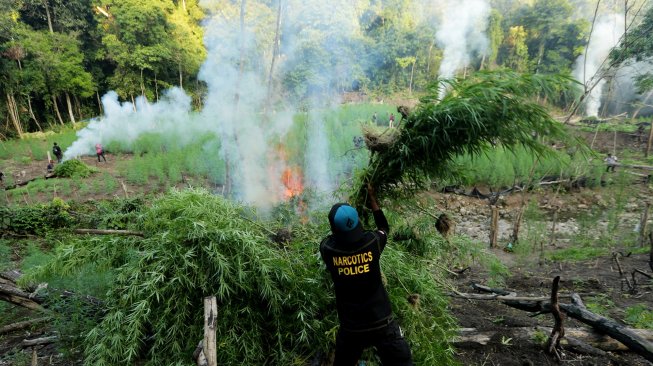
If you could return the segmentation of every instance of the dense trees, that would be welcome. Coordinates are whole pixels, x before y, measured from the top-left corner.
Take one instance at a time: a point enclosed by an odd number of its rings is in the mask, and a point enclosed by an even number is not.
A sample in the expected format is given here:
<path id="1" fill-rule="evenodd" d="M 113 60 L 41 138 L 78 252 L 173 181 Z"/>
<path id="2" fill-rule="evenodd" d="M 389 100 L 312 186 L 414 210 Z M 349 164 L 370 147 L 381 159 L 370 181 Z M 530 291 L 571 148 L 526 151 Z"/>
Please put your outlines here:
<path id="1" fill-rule="evenodd" d="M 38 130 L 50 125 L 75 121 L 100 114 L 99 96 L 112 88 L 126 101 L 142 94 L 150 100 L 158 99 L 159 91 L 173 85 L 182 86 L 198 99 L 196 76 L 204 55 L 200 22 L 203 14 L 196 1 L 160 1 L 154 0 L 134 1 L 50 0 L 11 0 L 0 3 L 0 82 L 2 123 L 0 134 L 21 136 L 24 132 Z"/>
<path id="2" fill-rule="evenodd" d="M 206 54 L 201 23 L 207 13 L 237 23 L 240 17 L 241 1 L 204 1 L 201 8 L 198 0 L 3 0 L 0 4 L 0 134 L 12 136 L 58 124 L 77 121 L 101 113 L 100 96 L 114 89 L 123 100 L 131 101 L 140 96 L 157 101 L 162 89 L 178 85 L 193 97 L 195 107 L 199 108 L 206 85 L 197 78 Z M 257 71 L 266 82 L 267 97 L 301 99 L 326 93 L 337 94 L 348 91 L 389 92 L 421 90 L 437 76 L 446 46 L 437 42 L 436 33 L 450 9 L 443 5 L 419 0 L 343 1 L 337 6 L 314 0 L 251 0 L 244 3 L 244 28 L 254 36 L 253 46 L 245 56 L 247 69 Z M 525 72 L 568 74 L 585 47 L 596 2 L 588 0 L 491 0 L 492 10 L 485 21 L 483 30 L 470 28 L 466 34 L 485 39 L 485 51 L 471 54 L 470 65 L 461 65 L 461 70 L 506 67 Z M 632 17 L 638 24 L 621 56 L 627 58 L 650 58 L 650 35 L 651 13 L 650 9 L 646 16 Z M 601 12 L 623 11 L 622 4 L 599 3 Z"/>

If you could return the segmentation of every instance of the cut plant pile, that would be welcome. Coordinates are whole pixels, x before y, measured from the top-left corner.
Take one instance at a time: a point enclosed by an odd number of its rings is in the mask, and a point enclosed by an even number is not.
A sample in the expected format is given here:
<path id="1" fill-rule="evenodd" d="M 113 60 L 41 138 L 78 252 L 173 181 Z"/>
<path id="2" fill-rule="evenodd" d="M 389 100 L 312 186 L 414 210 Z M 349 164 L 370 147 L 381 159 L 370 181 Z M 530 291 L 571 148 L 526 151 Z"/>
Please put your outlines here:
<path id="1" fill-rule="evenodd" d="M 203 298 L 214 294 L 218 300 L 217 339 L 218 364 L 248 364 L 303 365 L 308 361 L 326 359 L 334 343 L 337 326 L 335 301 L 326 270 L 317 255 L 319 239 L 314 233 L 327 232 L 327 228 L 300 224 L 289 227 L 278 222 L 259 222 L 252 210 L 199 189 L 170 193 L 152 202 L 151 207 L 144 207 L 127 229 L 142 231 L 144 238 L 120 236 L 84 237 L 70 240 L 55 249 L 53 260 L 22 281 L 36 283 L 49 278 L 73 275 L 83 268 L 95 268 L 97 272 L 110 271 L 112 276 L 104 304 L 106 315 L 85 335 L 85 363 L 95 365 L 133 364 L 137 362 L 154 365 L 187 362 L 203 333 Z M 396 245 L 389 245 L 384 252 L 383 267 L 394 309 L 412 347 L 415 359 L 421 364 L 452 364 L 453 353 L 446 343 L 432 340 L 449 339 L 455 326 L 446 309 L 446 300 L 433 280 L 432 257 L 410 254 Z M 284 227 L 292 232 L 292 240 L 279 244 L 270 238 L 270 232 Z M 409 295 L 420 300 L 408 302 Z"/>
<path id="2" fill-rule="evenodd" d="M 76 177 L 84 178 L 88 177 L 98 170 L 85 164 L 80 160 L 74 159 L 70 159 L 56 166 L 54 172 L 57 177 L 73 178 Z"/>

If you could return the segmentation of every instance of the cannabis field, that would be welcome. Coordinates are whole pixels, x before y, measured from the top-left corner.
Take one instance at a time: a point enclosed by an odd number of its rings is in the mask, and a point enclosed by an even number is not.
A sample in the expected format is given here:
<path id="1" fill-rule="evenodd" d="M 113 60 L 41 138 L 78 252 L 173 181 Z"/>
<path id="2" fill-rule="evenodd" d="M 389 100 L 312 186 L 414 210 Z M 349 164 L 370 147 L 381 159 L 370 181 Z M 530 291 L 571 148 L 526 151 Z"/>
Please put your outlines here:
<path id="1" fill-rule="evenodd" d="M 370 159 L 370 151 L 354 142 L 364 129 L 386 130 L 383 121 L 371 122 L 373 112 L 385 117 L 393 106 L 361 104 L 326 110 L 321 115 L 328 136 L 329 172 L 338 177 L 339 189 L 333 197 L 308 188 L 264 210 L 224 197 L 227 171 L 218 153 L 220 141 L 209 134 L 180 147 L 168 137 L 150 133 L 130 143 L 107 142 L 107 163 L 98 163 L 93 155 L 58 164 L 55 178 L 43 180 L 45 155 L 55 141 L 65 149 L 75 141 L 76 130 L 68 129 L 5 142 L 0 146 L 0 164 L 5 177 L 1 201 L 0 288 L 19 291 L 11 296 L 2 292 L 0 304 L 0 364 L 21 365 L 30 363 L 67 365 L 194 364 L 193 353 L 203 334 L 203 297 L 217 296 L 217 352 L 220 365 L 329 365 L 338 325 L 330 279 L 318 255 L 318 244 L 329 231 L 326 215 L 331 204 L 356 191 L 355 176 Z M 555 361 L 544 349 L 548 333 L 543 329 L 522 337 L 514 327 L 550 327 L 553 321 L 543 314 L 538 321 L 496 301 L 467 298 L 471 283 L 518 292 L 523 296 L 548 296 L 553 275 L 563 276 L 561 293 L 580 292 L 590 310 L 633 328 L 651 329 L 651 281 L 644 275 L 632 280 L 616 271 L 616 257 L 627 272 L 639 269 L 647 274 L 648 238 L 641 239 L 642 214 L 648 206 L 649 184 L 624 168 L 607 174 L 601 157 L 616 132 L 630 142 L 615 147 L 623 164 L 647 165 L 652 162 L 641 155 L 641 146 L 624 131 L 594 131 L 595 149 L 580 150 L 571 145 L 557 146 L 544 156 L 525 148 L 488 147 L 480 154 L 461 154 L 449 165 L 463 174 L 429 181 L 425 192 L 400 199 L 389 197 L 381 203 L 390 220 L 391 236 L 381 264 L 393 307 L 419 365 L 506 363 L 513 359 L 546 365 Z M 286 149 L 288 161 L 301 165 L 301 151 L 305 151 L 307 115 L 295 115 Z M 460 328 L 499 332 L 483 345 L 461 338 Z M 567 347 L 566 359 L 582 364 L 596 364 L 601 358 Z M 644 365 L 643 357 L 623 351 L 610 351 L 611 360 Z M 499 207 L 496 246 L 490 247 L 491 207 Z M 452 232 L 440 233 L 435 222 L 444 213 L 455 223 Z M 363 355 L 367 365 L 378 364 L 372 351 Z M 584 132 L 579 127 L 571 132 L 582 138 Z"/>

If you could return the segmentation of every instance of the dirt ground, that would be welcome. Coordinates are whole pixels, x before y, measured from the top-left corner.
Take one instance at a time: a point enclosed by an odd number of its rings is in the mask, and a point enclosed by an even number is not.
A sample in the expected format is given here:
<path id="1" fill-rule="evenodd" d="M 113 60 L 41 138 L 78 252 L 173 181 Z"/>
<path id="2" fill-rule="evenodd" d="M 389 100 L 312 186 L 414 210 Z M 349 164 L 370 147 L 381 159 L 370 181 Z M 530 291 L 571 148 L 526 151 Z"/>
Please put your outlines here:
<path id="1" fill-rule="evenodd" d="M 513 330 L 520 328 L 552 327 L 554 323 L 552 316 L 548 314 L 531 317 L 530 313 L 512 308 L 494 300 L 471 300 L 459 298 L 452 298 L 450 306 L 453 314 L 457 319 L 461 328 L 474 328 L 480 331 L 496 331 L 486 346 L 473 343 L 457 344 L 457 357 L 463 365 L 557 365 L 561 364 L 576 365 L 651 365 L 644 358 L 631 352 L 608 352 L 607 355 L 597 356 L 576 352 L 572 347 L 564 346 L 562 361 L 558 362 L 552 355 L 547 354 L 541 340 L 521 337 Z M 573 292 L 581 294 L 584 301 L 600 297 L 603 302 L 610 304 L 607 316 L 620 323 L 624 316 L 623 309 L 638 303 L 653 304 L 652 283 L 642 277 L 636 292 L 632 293 L 621 289 L 622 281 L 611 256 L 587 261 L 571 263 L 550 262 L 541 264 L 534 263 L 527 268 L 511 267 L 512 276 L 506 281 L 505 289 L 516 292 L 518 296 L 539 297 L 549 297 L 554 276 L 561 276 L 559 295 L 565 295 Z M 475 267 L 454 280 L 459 292 L 475 293 L 470 284 L 487 284 L 487 274 Z M 629 272 L 636 268 L 644 270 L 648 269 L 648 255 L 633 255 L 620 260 L 624 270 Z M 567 328 L 589 328 L 578 321 L 566 317 L 563 324 Z M 569 298 L 562 298 L 560 302 L 569 303 Z"/>

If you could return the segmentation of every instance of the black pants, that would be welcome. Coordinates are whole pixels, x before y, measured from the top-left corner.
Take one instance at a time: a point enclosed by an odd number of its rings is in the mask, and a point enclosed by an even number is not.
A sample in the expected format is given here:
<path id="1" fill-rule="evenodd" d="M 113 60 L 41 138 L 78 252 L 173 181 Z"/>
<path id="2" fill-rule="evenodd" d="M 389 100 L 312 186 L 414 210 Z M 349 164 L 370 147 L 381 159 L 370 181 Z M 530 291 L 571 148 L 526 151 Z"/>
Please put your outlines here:
<path id="1" fill-rule="evenodd" d="M 101 162 L 100 158 L 101 156 L 103 160 L 104 158 L 104 162 L 106 162 L 106 159 L 103 152 L 101 153 L 97 153 L 98 162 Z"/>
<path id="2" fill-rule="evenodd" d="M 55 154 L 58 163 L 61 163 L 62 159 L 62 154 Z"/>
<path id="3" fill-rule="evenodd" d="M 363 332 L 353 332 L 342 329 L 338 332 L 336 343 L 334 366 L 355 366 L 366 348 L 374 346 L 384 366 L 413 366 L 411 351 L 408 344 L 401 334 L 401 331 L 396 321 L 392 321 L 389 325 L 378 330 Z"/>

